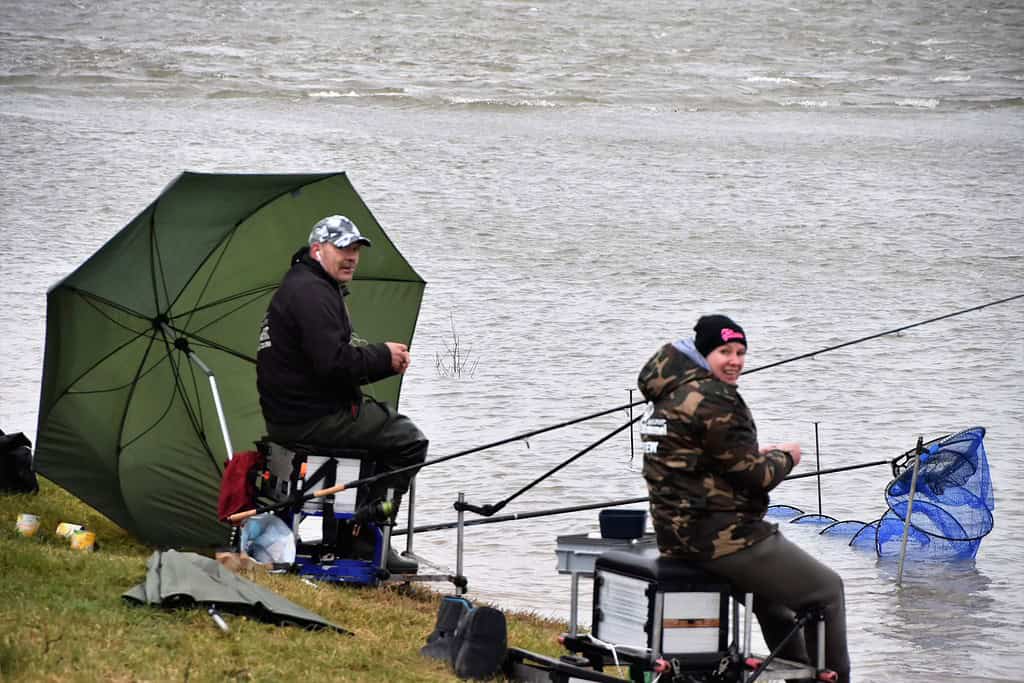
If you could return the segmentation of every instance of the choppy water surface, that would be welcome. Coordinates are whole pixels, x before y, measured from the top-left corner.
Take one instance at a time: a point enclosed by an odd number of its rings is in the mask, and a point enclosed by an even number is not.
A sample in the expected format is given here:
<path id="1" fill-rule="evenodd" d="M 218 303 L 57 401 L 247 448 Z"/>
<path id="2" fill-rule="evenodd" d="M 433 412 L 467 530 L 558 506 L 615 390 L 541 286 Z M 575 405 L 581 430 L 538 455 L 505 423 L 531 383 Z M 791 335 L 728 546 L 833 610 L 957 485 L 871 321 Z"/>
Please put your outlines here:
<path id="1" fill-rule="evenodd" d="M 699 313 L 726 311 L 746 326 L 753 367 L 1023 292 L 1022 178 L 1024 174 L 1024 12 L 1018 3 L 951 3 L 929 8 L 884 2 L 707 3 L 352 2 L 337 10 L 299 1 L 288 11 L 262 2 L 0 3 L 0 297 L 5 313 L 0 323 L 0 429 L 35 434 L 47 288 L 91 254 L 182 170 L 271 172 L 345 170 L 372 210 L 428 284 L 401 404 L 430 437 L 435 457 L 628 403 L 639 367 L 661 342 L 686 334 Z M 985 425 L 996 490 L 996 525 L 973 564 L 908 567 L 902 589 L 895 585 L 895 566 L 791 524 L 784 532 L 838 569 L 846 581 L 852 654 L 858 681 L 1019 680 L 1024 522 L 1015 488 L 1024 471 L 1019 452 L 1024 436 L 1024 306 L 1018 300 L 757 373 L 741 382 L 765 441 L 800 439 L 811 464 L 817 421 L 823 468 L 894 456 L 924 437 Z M 466 567 L 473 597 L 565 618 L 569 581 L 555 572 L 554 538 L 596 529 L 597 511 L 468 529 Z M 448 521 L 459 490 L 476 504 L 495 503 L 629 419 L 622 409 L 600 419 L 426 469 L 419 478 L 418 522 Z M 504 512 L 520 512 L 645 494 L 624 432 L 517 499 Z M 884 512 L 885 467 L 823 477 L 823 512 L 867 521 Z M 452 322 L 476 369 L 459 377 L 441 376 L 434 363 L 452 341 Z M 818 491 L 812 479 L 782 485 L 773 499 L 815 511 Z M 417 536 L 417 551 L 454 566 L 454 532 Z"/>

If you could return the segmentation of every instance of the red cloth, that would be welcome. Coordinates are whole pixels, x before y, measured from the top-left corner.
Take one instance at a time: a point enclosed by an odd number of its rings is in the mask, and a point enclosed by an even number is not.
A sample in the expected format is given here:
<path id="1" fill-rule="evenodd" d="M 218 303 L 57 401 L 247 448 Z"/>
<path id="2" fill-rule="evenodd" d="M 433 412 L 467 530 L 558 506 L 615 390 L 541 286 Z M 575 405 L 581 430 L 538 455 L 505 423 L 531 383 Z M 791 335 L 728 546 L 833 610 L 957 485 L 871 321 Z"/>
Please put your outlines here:
<path id="1" fill-rule="evenodd" d="M 218 504 L 218 519 L 225 522 L 227 517 L 237 512 L 251 509 L 256 506 L 256 491 L 254 475 L 254 470 L 261 465 L 262 455 L 257 451 L 236 452 L 226 464 L 221 483 Z"/>

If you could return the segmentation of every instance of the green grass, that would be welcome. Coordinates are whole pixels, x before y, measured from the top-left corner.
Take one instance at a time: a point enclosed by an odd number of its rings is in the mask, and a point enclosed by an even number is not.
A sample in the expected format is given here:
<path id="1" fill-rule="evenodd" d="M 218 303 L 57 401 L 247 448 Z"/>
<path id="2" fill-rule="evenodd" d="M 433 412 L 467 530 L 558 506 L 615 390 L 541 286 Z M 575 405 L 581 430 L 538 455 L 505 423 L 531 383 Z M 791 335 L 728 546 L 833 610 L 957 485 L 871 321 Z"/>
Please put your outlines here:
<path id="1" fill-rule="evenodd" d="M 424 589 L 370 588 L 331 584 L 310 585 L 293 575 L 271 575 L 257 570 L 247 577 L 351 632 L 354 636 L 276 626 L 225 613 L 231 632 L 223 634 L 202 609 L 169 610 L 131 605 L 120 596 L 145 579 L 147 558 L 154 551 L 57 486 L 41 478 L 39 495 L 0 495 L 0 681 L 102 681 L 114 683 L 133 681 L 457 681 L 444 664 L 418 653 L 435 623 L 440 595 Z M 540 619 L 533 615 L 507 613 L 510 645 L 548 654 L 559 654 L 554 638 L 565 629 L 565 624 Z M 55 535 L 56 526 L 63 521 L 82 524 L 97 534 L 97 553 L 70 550 L 68 541 Z M 26 539 L 15 532 L 15 519 L 23 511 L 41 518 L 37 536 Z"/>

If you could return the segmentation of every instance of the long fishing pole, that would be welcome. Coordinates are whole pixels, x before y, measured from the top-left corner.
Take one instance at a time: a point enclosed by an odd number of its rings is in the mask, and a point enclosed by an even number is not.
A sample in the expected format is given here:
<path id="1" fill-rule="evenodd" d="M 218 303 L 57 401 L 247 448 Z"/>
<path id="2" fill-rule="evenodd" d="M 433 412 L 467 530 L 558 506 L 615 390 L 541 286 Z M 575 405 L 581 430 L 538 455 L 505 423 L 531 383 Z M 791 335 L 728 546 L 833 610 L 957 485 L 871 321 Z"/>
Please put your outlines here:
<path id="1" fill-rule="evenodd" d="M 1019 294 L 991 302 L 903 326 L 863 337 L 850 341 L 824 348 L 818 351 L 810 352 L 755 368 L 741 373 L 745 375 L 775 367 L 806 358 L 811 357 L 880 337 L 896 333 L 924 325 L 1011 301 L 1020 298 L 1024 298 L 1024 294 Z"/>
<path id="2" fill-rule="evenodd" d="M 477 525 L 522 520 L 624 505 L 649 502 L 648 496 L 634 498 L 622 499 L 520 513 L 512 513 L 465 521 L 461 524 L 466 527 Z M 885 464 L 890 465 L 902 456 L 892 459 L 875 461 L 789 476 L 784 481 L 806 477 L 864 468 Z M 460 522 L 447 522 L 414 527 L 412 532 L 417 533 L 450 529 L 458 526 Z M 399 535 L 408 534 L 409 529 L 405 528 L 394 531 L 392 535 Z"/>
<path id="3" fill-rule="evenodd" d="M 978 310 L 1024 297 L 1024 293 L 924 320 L 870 335 L 812 352 L 803 354 L 746 371 L 743 375 L 749 374 L 849 346 L 876 338 Z M 499 504 L 476 507 L 462 503 L 462 509 L 471 511 L 488 516 L 492 515 L 503 507 L 512 499 L 538 483 L 581 455 L 583 453 L 578 453 L 561 465 L 553 469 Z M 643 400 L 631 402 L 606 411 L 565 423 L 572 424 L 620 410 L 629 409 L 632 417 L 632 408 L 646 402 Z M 511 437 L 496 443 L 498 445 L 530 436 L 550 429 L 542 429 L 516 437 Z M 610 436 L 636 421 L 632 418 L 628 424 L 607 435 Z M 491 446 L 484 446 L 475 450 L 481 450 Z M 466 454 L 475 451 L 471 450 L 461 453 Z M 819 456 L 818 470 L 820 474 L 820 460 Z M 821 507 L 819 489 L 819 509 Z"/>
<path id="4" fill-rule="evenodd" d="M 479 518 L 465 521 L 461 524 L 466 527 L 484 524 L 521 520 L 567 513 L 639 503 L 648 502 L 648 497 L 642 497 L 586 504 L 521 513 L 515 513 Z M 459 522 L 451 522 L 417 526 L 412 529 L 416 533 L 449 529 L 459 526 Z M 402 535 L 408 533 L 410 529 L 404 528 L 393 531 L 391 535 Z"/>
<path id="5" fill-rule="evenodd" d="M 466 455 L 548 431 L 620 410 L 620 408 L 614 408 L 587 416 L 498 441 L 417 464 L 411 465 L 333 486 L 287 500 L 232 514 L 225 519 L 236 524 L 257 514 L 278 510 L 303 503 L 318 497 L 325 497 L 407 472 L 416 471 L 425 467 L 442 463 Z M 537 483 L 545 477 L 559 470 L 632 424 L 639 418 L 635 418 L 559 465 L 497 506 L 490 505 L 479 507 L 469 506 L 465 508 L 481 514 L 488 514 L 483 510 L 490 510 L 490 515 L 502 507 L 509 501 Z"/>
<path id="6" fill-rule="evenodd" d="M 1023 298 L 1024 294 L 1019 294 L 983 304 L 862 337 L 846 342 L 778 361 L 745 371 L 741 374 L 746 375 L 772 368 L 881 337 L 1000 304 Z M 443 459 L 449 459 L 477 452 L 534 436 L 553 430 L 583 422 L 621 410 L 626 410 L 645 403 L 645 400 L 638 400 L 578 418 L 565 421 L 548 427 L 537 429 L 453 454 Z"/>
<path id="7" fill-rule="evenodd" d="M 578 418 L 572 419 L 550 426 L 529 431 L 422 463 L 342 484 L 309 494 L 301 499 L 303 502 L 314 498 L 328 495 L 393 476 L 450 460 L 575 424 L 643 404 L 646 401 L 636 401 Z M 815 351 L 806 353 L 746 371 L 744 375 L 779 366 L 884 336 L 1022 298 L 1024 294 L 1019 294 L 990 302 L 877 333 Z M 287 501 L 282 503 L 237 513 L 228 517 L 230 521 L 237 522 L 264 511 L 283 508 L 301 501 Z M 814 476 L 815 472 L 794 477 Z"/>
<path id="8" fill-rule="evenodd" d="M 503 500 L 495 504 L 489 504 L 481 506 L 476 506 L 465 503 L 455 503 L 456 510 L 465 510 L 489 517 L 502 509 L 510 502 L 549 477 L 608 440 L 615 435 L 634 424 L 640 418 L 638 417 L 628 421 L 591 444 L 551 469 Z"/>

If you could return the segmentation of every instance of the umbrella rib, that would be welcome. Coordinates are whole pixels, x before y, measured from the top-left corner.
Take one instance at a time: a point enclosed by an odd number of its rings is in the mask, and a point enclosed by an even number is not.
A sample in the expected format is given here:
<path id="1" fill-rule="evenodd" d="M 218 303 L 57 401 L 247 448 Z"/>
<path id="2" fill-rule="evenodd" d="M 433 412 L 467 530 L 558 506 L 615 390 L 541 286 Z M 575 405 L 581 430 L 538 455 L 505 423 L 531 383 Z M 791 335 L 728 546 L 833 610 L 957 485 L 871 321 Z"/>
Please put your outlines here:
<path id="1" fill-rule="evenodd" d="M 205 341 L 198 333 L 223 320 L 240 310 L 260 300 L 261 295 L 276 288 L 276 285 L 271 287 L 265 287 L 258 290 L 252 290 L 208 304 L 200 308 L 194 309 L 190 313 L 209 308 L 225 303 L 234 301 L 244 296 L 252 297 L 237 306 L 228 310 L 219 316 L 209 321 L 201 327 L 191 331 L 175 330 L 182 334 L 189 336 Z M 241 352 L 229 351 L 231 353 L 247 360 L 253 360 L 247 356 L 241 355 Z M 208 342 L 209 345 L 215 346 L 214 342 Z"/>
<path id="2" fill-rule="evenodd" d="M 124 389 L 149 374 L 160 366 L 166 358 L 162 358 L 156 362 L 153 366 L 141 373 L 133 380 L 121 385 L 115 387 L 104 389 L 82 390 L 73 390 L 69 388 L 65 393 L 68 394 L 81 395 L 107 393 Z"/>
<path id="3" fill-rule="evenodd" d="M 197 423 L 195 413 L 193 408 L 188 401 L 182 386 L 180 369 L 173 356 L 168 353 L 175 384 L 175 390 L 182 395 L 182 401 L 191 424 L 213 466 L 219 472 L 216 461 L 213 456 L 211 448 L 207 440 L 201 424 Z M 174 345 L 163 334 L 165 343 L 169 348 Z"/>
<path id="4" fill-rule="evenodd" d="M 187 333 L 186 336 L 195 341 L 200 346 L 211 349 L 220 351 L 234 357 L 248 362 L 252 364 L 256 364 L 257 360 L 252 357 L 225 346 L 191 333 Z"/>
<path id="5" fill-rule="evenodd" d="M 235 301 L 244 297 L 253 297 L 273 290 L 280 286 L 277 282 L 276 284 L 263 285 L 259 287 L 236 293 L 226 297 L 203 304 L 183 313 L 179 315 L 189 315 Z M 242 305 L 246 305 L 252 301 L 250 300 Z"/>
<path id="6" fill-rule="evenodd" d="M 139 332 L 122 325 L 111 319 L 111 322 L 129 331 L 136 333 L 136 336 L 126 341 L 122 344 L 116 347 L 84 370 L 68 384 L 66 388 L 55 398 L 52 405 L 55 405 L 62 398 L 66 395 L 73 393 L 82 394 L 95 392 L 72 392 L 71 388 L 86 376 L 109 359 L 131 344 L 143 337 L 147 336 L 147 332 Z M 102 391 L 111 391 L 121 389 L 129 385 L 123 385 L 114 389 Z M 106 317 L 103 311 L 93 306 L 102 315 Z M 77 293 L 84 294 L 81 290 L 71 290 Z M 88 301 L 88 297 L 83 297 L 91 305 L 93 303 Z"/>
<path id="7" fill-rule="evenodd" d="M 218 254 L 198 295 L 195 300 L 200 302 L 210 285 L 232 241 L 237 230 L 238 224 L 236 224 L 229 233 L 226 238 L 218 246 Z M 200 309 L 195 308 L 188 313 L 184 326 L 187 327 L 195 313 Z"/>
<path id="8" fill-rule="evenodd" d="M 166 276 L 157 237 L 157 233 L 155 223 L 155 217 L 157 212 L 160 207 L 160 197 L 154 203 L 149 219 L 151 255 L 154 266 L 151 270 L 151 274 L 154 298 L 154 310 L 161 312 L 165 310 L 160 307 L 159 290 L 157 285 L 162 285 L 163 289 L 164 299 L 168 302 L 167 309 L 170 310 L 170 298 L 166 280 Z M 159 274 L 159 282 L 156 276 Z"/>
<path id="9" fill-rule="evenodd" d="M 132 332 L 138 332 L 138 331 L 125 325 L 109 316 L 107 313 L 94 304 L 100 302 L 110 307 L 137 318 L 141 320 L 149 321 L 148 317 L 134 310 L 94 293 L 71 286 L 62 286 L 67 290 L 80 296 L 101 315 L 115 325 Z"/>
<path id="10" fill-rule="evenodd" d="M 174 402 L 174 392 L 171 392 L 169 401 L 162 414 L 148 427 L 139 433 L 130 440 L 121 444 L 121 449 L 127 448 L 157 427 L 170 411 Z"/>
<path id="11" fill-rule="evenodd" d="M 130 388 L 124 404 L 124 409 L 121 415 L 117 431 L 118 439 L 118 445 L 116 451 L 116 467 L 119 472 L 120 466 L 120 457 L 126 445 L 121 443 L 124 433 L 125 425 L 127 421 L 128 412 L 132 397 L 134 395 L 138 380 L 142 376 L 141 369 L 144 365 L 151 351 L 156 340 L 155 336 L 149 338 L 149 343 L 146 350 L 143 354 L 134 378 L 130 384 Z"/>
<path id="12" fill-rule="evenodd" d="M 321 176 L 298 183 L 288 189 L 278 193 L 250 211 L 247 215 L 237 221 L 230 231 L 224 236 L 218 246 L 233 237 L 240 226 L 265 207 L 276 201 L 283 196 L 291 194 L 308 185 L 321 182 L 337 176 L 344 176 L 344 171 Z M 177 296 L 181 296 L 187 289 L 192 280 L 204 266 L 209 257 L 209 253 L 206 259 L 199 263 L 189 278 L 183 285 Z M 168 309 L 178 302 L 176 297 L 175 301 L 169 304 Z M 211 270 L 211 278 L 216 267 Z M 221 254 L 227 251 L 223 249 Z"/>
<path id="13" fill-rule="evenodd" d="M 195 398 L 200 424 L 204 424 L 204 421 L 202 413 L 202 404 L 199 398 L 199 390 L 196 375 L 196 369 L 194 364 L 189 363 L 188 366 L 192 381 L 193 390 Z M 184 394 L 184 387 L 182 387 L 182 391 Z"/>

